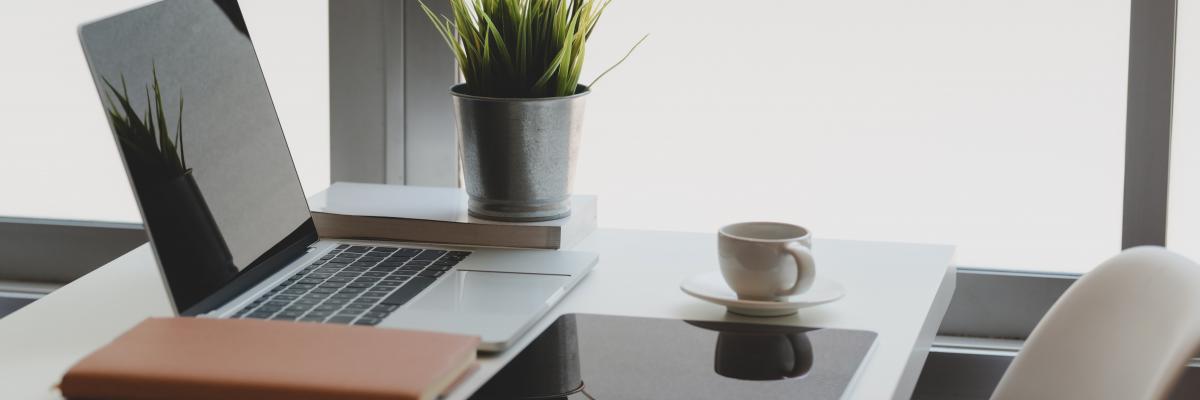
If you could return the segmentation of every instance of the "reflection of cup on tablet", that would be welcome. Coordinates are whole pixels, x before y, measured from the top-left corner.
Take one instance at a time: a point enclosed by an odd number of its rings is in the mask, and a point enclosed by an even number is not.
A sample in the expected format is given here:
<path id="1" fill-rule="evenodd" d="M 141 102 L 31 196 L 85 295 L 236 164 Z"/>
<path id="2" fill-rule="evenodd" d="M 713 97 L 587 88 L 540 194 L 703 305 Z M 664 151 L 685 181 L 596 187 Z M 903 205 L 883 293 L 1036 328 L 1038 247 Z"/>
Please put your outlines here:
<path id="1" fill-rule="evenodd" d="M 772 222 L 746 222 L 728 225 L 720 229 L 718 240 L 719 261 L 722 274 L 730 288 L 743 300 L 775 301 L 790 296 L 802 293 L 811 287 L 815 279 L 815 263 L 811 251 L 812 235 L 807 229 L 796 225 Z"/>
<path id="2" fill-rule="evenodd" d="M 715 353 L 714 368 L 717 373 L 723 376 L 736 379 L 757 381 L 778 380 L 802 377 L 810 371 L 813 365 L 813 356 L 812 345 L 805 333 L 751 333 L 721 332 L 718 337 Z"/>

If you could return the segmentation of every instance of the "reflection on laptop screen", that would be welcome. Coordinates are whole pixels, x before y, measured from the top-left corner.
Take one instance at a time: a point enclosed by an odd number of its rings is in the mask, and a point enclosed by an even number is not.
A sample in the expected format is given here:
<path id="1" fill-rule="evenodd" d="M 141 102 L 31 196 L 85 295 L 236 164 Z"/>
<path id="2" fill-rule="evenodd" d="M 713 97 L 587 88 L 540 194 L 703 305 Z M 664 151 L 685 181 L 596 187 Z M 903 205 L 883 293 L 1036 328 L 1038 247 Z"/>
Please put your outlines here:
<path id="1" fill-rule="evenodd" d="M 234 275 L 270 255 L 283 239 L 307 224 L 309 210 L 243 18 L 235 1 L 168 0 L 81 27 L 80 36 L 109 121 L 139 201 L 142 214 L 177 309 L 183 312 L 230 281 Z"/>

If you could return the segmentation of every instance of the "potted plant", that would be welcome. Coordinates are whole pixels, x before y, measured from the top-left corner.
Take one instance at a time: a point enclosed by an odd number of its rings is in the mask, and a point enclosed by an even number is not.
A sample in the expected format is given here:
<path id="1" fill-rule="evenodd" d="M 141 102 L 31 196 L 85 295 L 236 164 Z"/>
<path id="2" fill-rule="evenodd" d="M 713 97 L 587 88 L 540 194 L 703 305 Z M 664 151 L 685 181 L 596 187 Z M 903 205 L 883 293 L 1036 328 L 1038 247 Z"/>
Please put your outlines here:
<path id="1" fill-rule="evenodd" d="M 157 253 L 164 265 L 181 266 L 162 270 L 170 276 L 168 282 L 185 282 L 189 284 L 170 288 L 174 297 L 187 304 L 194 304 L 236 275 L 238 271 L 232 260 L 232 255 L 186 162 L 183 143 L 183 97 L 181 92 L 174 136 L 170 133 L 170 124 L 166 118 L 156 69 L 152 69 L 154 83 L 146 88 L 146 109 L 143 116 L 138 115 L 130 100 L 123 75 L 121 91 L 106 79 L 102 79 L 106 86 L 107 115 L 116 137 L 142 207 L 144 218 L 162 222 L 156 224 L 157 229 L 169 229 L 174 232 L 149 232 Z"/>
<path id="2" fill-rule="evenodd" d="M 579 144 L 585 98 L 595 81 L 588 85 L 579 84 L 587 40 L 608 3 L 591 0 L 449 0 L 454 17 L 438 16 L 422 3 L 422 7 L 453 53 L 466 81 L 450 89 L 455 109 L 466 190 L 469 196 L 469 214 L 480 218 L 519 222 L 543 221 L 563 218 L 570 214 L 570 190 Z M 637 44 L 617 64 L 625 60 Z M 595 79 L 611 71 L 615 64 Z"/>

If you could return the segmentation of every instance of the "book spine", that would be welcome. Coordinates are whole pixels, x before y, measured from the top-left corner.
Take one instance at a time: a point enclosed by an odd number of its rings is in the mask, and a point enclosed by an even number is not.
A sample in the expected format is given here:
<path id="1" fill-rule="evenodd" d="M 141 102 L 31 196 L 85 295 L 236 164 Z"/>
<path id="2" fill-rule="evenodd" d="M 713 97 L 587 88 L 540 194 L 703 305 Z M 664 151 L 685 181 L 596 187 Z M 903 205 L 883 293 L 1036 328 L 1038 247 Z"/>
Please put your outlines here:
<path id="1" fill-rule="evenodd" d="M 320 237 L 354 239 L 381 240 L 483 246 L 548 249 L 559 249 L 560 245 L 561 228 L 556 226 L 531 226 L 476 224 L 386 217 L 358 216 L 313 212 L 312 216 Z"/>

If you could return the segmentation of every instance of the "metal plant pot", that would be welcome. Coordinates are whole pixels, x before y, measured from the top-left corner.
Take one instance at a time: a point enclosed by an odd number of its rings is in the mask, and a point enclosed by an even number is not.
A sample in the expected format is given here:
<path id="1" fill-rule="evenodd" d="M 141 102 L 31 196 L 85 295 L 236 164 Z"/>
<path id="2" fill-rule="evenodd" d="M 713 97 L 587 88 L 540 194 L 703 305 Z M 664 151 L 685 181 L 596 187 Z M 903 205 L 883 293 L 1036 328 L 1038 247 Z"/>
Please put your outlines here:
<path id="1" fill-rule="evenodd" d="M 460 84 L 451 89 L 456 113 L 466 190 L 469 196 L 468 212 L 473 216 L 486 219 L 519 222 L 543 221 L 564 218 L 570 214 L 570 193 L 580 139 L 585 98 L 589 91 L 585 85 L 579 85 L 575 95 L 545 98 L 489 98 L 467 94 L 465 85 Z"/>

